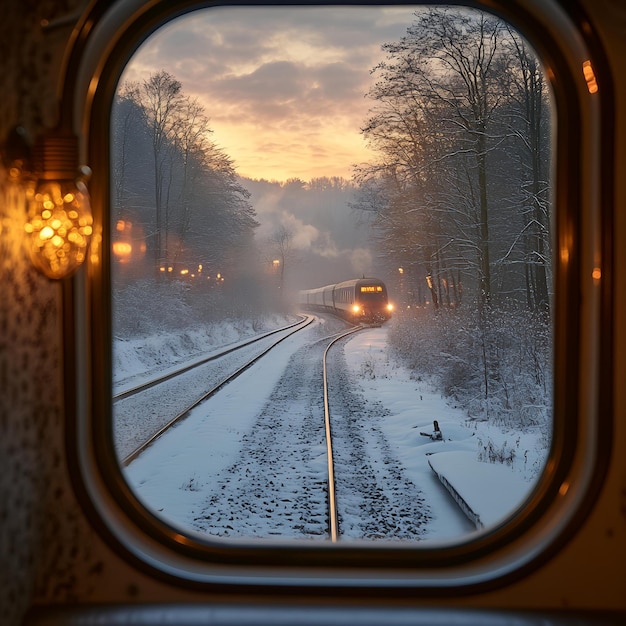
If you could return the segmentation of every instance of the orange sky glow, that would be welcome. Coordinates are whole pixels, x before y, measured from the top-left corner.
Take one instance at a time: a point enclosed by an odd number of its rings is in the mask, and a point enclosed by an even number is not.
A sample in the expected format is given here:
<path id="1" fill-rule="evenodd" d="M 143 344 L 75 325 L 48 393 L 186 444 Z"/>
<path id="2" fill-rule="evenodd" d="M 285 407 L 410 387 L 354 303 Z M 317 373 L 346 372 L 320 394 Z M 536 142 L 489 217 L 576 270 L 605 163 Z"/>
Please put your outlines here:
<path id="1" fill-rule="evenodd" d="M 305 181 L 324 176 L 337 176 L 350 179 L 354 165 L 373 159 L 360 132 L 367 119 L 372 102 L 365 97 L 373 79 L 370 70 L 385 57 L 380 45 L 401 38 L 412 22 L 415 7 L 223 7 L 198 10 L 163 27 L 148 39 L 130 61 L 121 80 L 140 81 L 163 69 L 181 82 L 185 94 L 199 99 L 205 108 L 213 132 L 210 138 L 231 158 L 238 173 L 249 178 L 283 181 L 294 177 Z"/>

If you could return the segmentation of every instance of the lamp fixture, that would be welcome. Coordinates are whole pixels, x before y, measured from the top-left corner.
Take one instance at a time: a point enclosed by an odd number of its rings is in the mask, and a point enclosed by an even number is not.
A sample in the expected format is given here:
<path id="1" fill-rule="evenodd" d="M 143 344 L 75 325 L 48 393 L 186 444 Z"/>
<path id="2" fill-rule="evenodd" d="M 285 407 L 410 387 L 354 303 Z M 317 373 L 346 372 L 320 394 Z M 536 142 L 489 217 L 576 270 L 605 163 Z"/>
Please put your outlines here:
<path id="1" fill-rule="evenodd" d="M 85 259 L 90 239 L 93 231 L 90 199 L 86 184 L 91 172 L 86 166 L 78 168 L 78 140 L 75 134 L 61 129 L 49 132 L 37 140 L 31 150 L 27 149 L 23 129 L 17 129 L 13 142 L 14 146 L 16 134 L 21 138 L 19 150 L 10 167 L 10 177 L 23 185 L 27 206 L 27 220 L 25 224 L 25 242 L 32 264 L 48 278 L 59 279 L 72 275 Z"/>

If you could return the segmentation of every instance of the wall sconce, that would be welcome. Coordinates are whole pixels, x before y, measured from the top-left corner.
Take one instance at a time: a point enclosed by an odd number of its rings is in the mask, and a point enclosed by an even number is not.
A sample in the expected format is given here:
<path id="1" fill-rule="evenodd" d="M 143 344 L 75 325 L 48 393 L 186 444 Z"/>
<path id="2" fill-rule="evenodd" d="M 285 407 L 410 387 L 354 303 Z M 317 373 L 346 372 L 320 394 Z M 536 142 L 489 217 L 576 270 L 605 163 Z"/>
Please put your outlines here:
<path id="1" fill-rule="evenodd" d="M 86 166 L 78 168 L 78 139 L 73 133 L 61 130 L 50 131 L 36 141 L 31 150 L 26 141 L 23 129 L 16 129 L 7 145 L 10 160 L 9 173 L 12 180 L 23 186 L 27 205 L 27 220 L 25 224 L 26 244 L 33 265 L 49 278 L 60 279 L 71 275 L 85 260 L 90 239 L 93 231 L 90 199 L 86 184 L 91 172 Z"/>

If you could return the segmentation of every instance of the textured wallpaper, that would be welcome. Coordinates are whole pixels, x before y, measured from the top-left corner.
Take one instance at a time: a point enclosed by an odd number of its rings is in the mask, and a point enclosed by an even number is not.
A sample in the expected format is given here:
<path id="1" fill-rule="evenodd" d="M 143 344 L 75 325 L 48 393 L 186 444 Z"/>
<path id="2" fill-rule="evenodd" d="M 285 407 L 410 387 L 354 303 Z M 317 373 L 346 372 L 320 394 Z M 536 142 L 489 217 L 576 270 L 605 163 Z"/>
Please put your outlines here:
<path id="1" fill-rule="evenodd" d="M 22 236 L 25 211 L 23 192 L 9 181 L 6 168 L 0 170 L 0 623 L 4 626 L 21 623 L 22 615 L 32 602 L 66 602 L 88 597 L 96 586 L 103 568 L 101 559 L 92 554 L 94 543 L 92 534 L 72 494 L 65 463 L 62 380 L 61 287 L 32 270 L 22 247 Z M 26 2 L 2 2 L 0 12 L 0 143 L 4 141 L 10 129 L 19 123 L 33 136 L 43 127 L 54 126 L 57 114 L 55 95 L 63 49 L 72 25 L 43 31 L 39 21 L 76 13 L 79 1 Z"/>

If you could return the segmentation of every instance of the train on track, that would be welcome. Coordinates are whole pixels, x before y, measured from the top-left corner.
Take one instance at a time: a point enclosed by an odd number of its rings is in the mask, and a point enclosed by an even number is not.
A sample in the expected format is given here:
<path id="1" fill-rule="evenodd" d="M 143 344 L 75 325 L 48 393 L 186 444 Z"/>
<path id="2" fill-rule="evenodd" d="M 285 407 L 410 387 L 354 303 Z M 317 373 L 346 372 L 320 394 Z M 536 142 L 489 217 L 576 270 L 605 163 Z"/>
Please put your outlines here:
<path id="1" fill-rule="evenodd" d="M 387 289 L 383 281 L 376 278 L 367 278 L 363 277 L 317 288 L 298 292 L 298 305 L 304 309 L 330 312 L 353 323 L 359 323 L 379 325 L 390 318 L 393 310 L 393 304 L 389 301 Z"/>
<path id="2" fill-rule="evenodd" d="M 161 624 L 255 626 L 274 624 L 450 625 L 593 626 L 626 624 L 626 210 L 626 3 L 622 0 L 467 0 L 466 5 L 495 14 L 520 32 L 538 54 L 550 89 L 554 129 L 551 193 L 555 210 L 551 227 L 554 275 L 553 312 L 553 435 L 551 451 L 539 485 L 510 520 L 461 543 L 389 544 L 236 541 L 213 544 L 161 521 L 133 496 L 114 454 L 111 417 L 112 333 L 110 325 L 113 200 L 121 172 L 111 169 L 112 106 L 118 82 L 129 59 L 160 26 L 195 10 L 231 10 L 204 0 L 35 0 L 2 3 L 0 29 L 0 308 L 0 623 L 4 626 Z M 55 161 L 43 173 L 63 173 L 76 163 L 87 163 L 93 172 L 88 184 L 93 218 L 91 246 L 82 266 L 71 277 L 55 280 L 42 277 L 24 251 L 26 205 L 35 172 L 19 181 L 20 168 L 28 168 L 29 156 L 14 140 L 17 126 L 32 138 L 53 131 L 56 149 L 43 151 Z M 356 76 L 332 46 L 319 67 L 306 66 L 320 83 L 331 67 L 334 82 L 348 75 L 350 89 Z M 278 64 L 268 56 L 264 66 L 242 68 L 253 77 L 263 71 L 277 89 L 294 90 L 272 72 Z M 367 40 L 356 6 L 340 7 L 355 12 L 350 33 L 330 28 L 332 36 Z M 186 75 L 191 81 L 213 68 L 209 46 Z M 539 211 L 528 188 L 503 201 L 520 203 L 519 213 Z M 397 245 L 418 241 L 434 250 L 445 243 L 416 233 Z M 528 66 L 510 80 L 529 87 L 533 74 Z M 463 210 L 477 209 L 477 191 L 470 189 Z M 246 36 L 242 29 L 234 44 L 235 68 Z M 439 91 L 439 99 L 460 103 L 464 96 Z M 389 177 L 404 185 L 404 173 L 389 166 Z M 271 19 L 260 14 L 253 29 L 259 33 Z M 304 10 L 326 12 L 332 1 Z M 398 91 L 414 88 L 408 81 L 396 85 Z M 316 22 L 316 16 L 308 12 L 301 23 Z M 467 89 L 479 88 L 481 75 Z M 507 141 L 504 127 L 497 139 Z M 388 146 L 395 138 L 381 137 Z"/>

